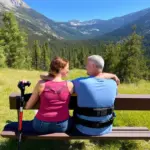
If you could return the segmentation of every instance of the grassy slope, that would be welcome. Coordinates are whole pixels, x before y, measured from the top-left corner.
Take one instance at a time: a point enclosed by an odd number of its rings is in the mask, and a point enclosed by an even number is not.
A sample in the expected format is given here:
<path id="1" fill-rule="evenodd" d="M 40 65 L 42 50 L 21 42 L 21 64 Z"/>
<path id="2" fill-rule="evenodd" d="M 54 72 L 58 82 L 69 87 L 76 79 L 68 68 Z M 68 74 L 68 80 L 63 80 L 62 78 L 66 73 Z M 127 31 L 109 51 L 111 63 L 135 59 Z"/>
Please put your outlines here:
<path id="1" fill-rule="evenodd" d="M 41 150 L 51 150 L 49 149 L 57 150 L 59 149 L 64 150 L 69 149 L 74 150 L 76 149 L 95 150 L 101 149 L 104 150 L 150 150 L 150 141 L 92 141 L 86 140 L 74 141 L 76 140 L 68 141 L 39 141 L 33 140 L 31 141 L 27 141 L 23 142 L 23 146 L 22 150 L 28 150 L 32 149 Z M 5 124 L 11 120 L 12 121 L 16 121 L 16 111 L 10 110 L 9 111 L 9 106 L 8 97 L 11 92 L 19 92 L 18 88 L 17 87 L 17 82 L 22 79 L 25 79 L 30 80 L 32 84 L 31 87 L 27 88 L 27 92 L 31 92 L 41 73 L 42 72 L 36 71 L 15 70 L 9 69 L 0 69 L 0 124 L 0 131 L 2 130 Z M 145 126 L 149 128 L 150 130 L 150 112 L 135 112 L 127 111 L 129 112 L 121 111 L 117 111 L 117 118 L 114 123 L 115 126 Z M 150 82 L 140 81 L 139 84 L 131 84 L 129 85 L 125 84 L 121 84 L 119 87 L 119 93 L 138 93 L 147 94 L 150 92 L 149 88 L 150 86 Z M 16 144 L 15 140 L 12 140 L 4 139 L 0 137 L 0 150 L 16 150 Z M 72 70 L 70 73 L 68 78 L 71 79 L 81 76 L 85 76 L 85 71 L 81 70 Z M 28 120 L 32 119 L 34 115 L 33 111 L 26 111 L 24 114 L 24 119 Z"/>

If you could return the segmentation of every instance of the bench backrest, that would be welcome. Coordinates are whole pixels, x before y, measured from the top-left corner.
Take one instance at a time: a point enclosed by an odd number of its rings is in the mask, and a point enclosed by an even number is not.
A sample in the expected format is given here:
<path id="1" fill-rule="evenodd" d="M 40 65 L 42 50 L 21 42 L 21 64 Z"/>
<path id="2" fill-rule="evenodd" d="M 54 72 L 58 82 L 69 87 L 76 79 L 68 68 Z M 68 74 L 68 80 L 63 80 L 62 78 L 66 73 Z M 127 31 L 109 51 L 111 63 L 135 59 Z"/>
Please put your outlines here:
<path id="1" fill-rule="evenodd" d="M 115 104 L 115 110 L 150 110 L 150 94 L 146 95 L 137 94 L 133 95 L 135 94 L 120 94 L 116 97 Z M 19 104 L 20 94 L 18 93 L 13 93 L 9 96 L 10 108 L 11 109 L 17 109 L 19 108 Z M 69 108 L 70 110 L 74 109 L 77 105 L 77 94 L 76 96 L 75 94 L 71 96 L 70 105 L 69 103 Z M 25 94 L 25 101 L 28 101 L 31 95 L 31 93 L 29 94 Z M 39 100 L 38 103 L 31 109 L 38 109 L 39 107 Z M 85 101 L 86 103 L 86 98 Z"/>

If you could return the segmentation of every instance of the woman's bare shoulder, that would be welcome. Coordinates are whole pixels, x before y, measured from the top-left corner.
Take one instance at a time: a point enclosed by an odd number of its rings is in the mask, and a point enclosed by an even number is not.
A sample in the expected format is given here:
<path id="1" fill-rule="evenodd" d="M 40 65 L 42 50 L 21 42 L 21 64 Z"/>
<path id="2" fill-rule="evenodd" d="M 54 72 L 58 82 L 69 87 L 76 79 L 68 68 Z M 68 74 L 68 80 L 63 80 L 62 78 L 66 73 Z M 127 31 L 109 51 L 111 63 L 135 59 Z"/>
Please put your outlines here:
<path id="1" fill-rule="evenodd" d="M 38 81 L 36 86 L 39 88 L 44 88 L 45 86 L 45 81 L 44 80 L 40 80 Z"/>
<path id="2" fill-rule="evenodd" d="M 71 81 L 67 81 L 67 85 L 70 93 L 72 94 L 73 92 L 73 88 L 74 86 L 72 82 Z"/>
<path id="3" fill-rule="evenodd" d="M 72 82 L 71 81 L 67 81 L 67 85 L 70 87 L 73 87 L 74 86 Z"/>

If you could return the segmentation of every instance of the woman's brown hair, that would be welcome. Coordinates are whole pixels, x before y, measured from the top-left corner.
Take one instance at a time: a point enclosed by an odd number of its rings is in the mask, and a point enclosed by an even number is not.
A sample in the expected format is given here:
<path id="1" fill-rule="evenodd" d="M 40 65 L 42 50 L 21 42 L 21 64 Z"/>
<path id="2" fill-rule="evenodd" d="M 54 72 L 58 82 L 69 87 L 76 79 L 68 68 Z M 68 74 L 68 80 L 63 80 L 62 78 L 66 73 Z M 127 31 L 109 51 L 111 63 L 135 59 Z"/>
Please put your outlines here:
<path id="1" fill-rule="evenodd" d="M 51 62 L 50 65 L 49 72 L 48 76 L 50 77 L 54 77 L 58 74 L 61 69 L 65 68 L 65 67 L 68 63 L 69 61 L 63 58 L 59 57 L 55 57 Z"/>
<path id="2" fill-rule="evenodd" d="M 69 62 L 69 61 L 63 58 L 59 57 L 56 57 L 51 61 L 49 70 L 48 75 L 40 75 L 40 78 L 43 80 L 48 80 L 50 76 L 51 77 L 54 77 L 58 74 L 61 69 L 65 68 L 65 67 Z"/>

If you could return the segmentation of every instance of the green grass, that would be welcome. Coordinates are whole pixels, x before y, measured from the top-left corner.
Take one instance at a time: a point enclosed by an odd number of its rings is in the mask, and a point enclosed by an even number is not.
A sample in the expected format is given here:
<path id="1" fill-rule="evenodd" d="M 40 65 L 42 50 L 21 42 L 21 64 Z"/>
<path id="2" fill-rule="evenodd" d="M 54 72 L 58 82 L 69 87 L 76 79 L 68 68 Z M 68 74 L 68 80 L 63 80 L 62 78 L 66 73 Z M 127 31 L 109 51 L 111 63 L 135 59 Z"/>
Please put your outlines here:
<path id="1" fill-rule="evenodd" d="M 120 141 L 116 140 L 112 141 L 100 141 L 80 140 L 61 141 L 51 140 L 47 141 L 27 140 L 28 141 L 23 141 L 22 146 L 22 150 L 58 150 L 76 150 L 80 149 L 87 150 L 150 150 L 150 141 Z M 43 72 L 35 71 L 16 70 L 10 69 L 0 69 L 0 125 L 0 132 L 8 121 L 17 121 L 17 115 L 16 111 L 12 110 L 9 109 L 9 104 L 8 97 L 11 92 L 19 92 L 17 85 L 18 81 L 23 79 L 30 80 L 32 84 L 31 87 L 27 88 L 26 92 L 31 92 L 34 86 L 39 79 L 39 75 Z M 145 126 L 149 128 L 150 130 L 150 110 L 149 112 L 143 111 L 142 112 L 134 111 L 117 111 L 117 117 L 115 120 L 114 125 L 117 126 Z M 119 87 L 119 93 L 132 94 L 149 94 L 150 92 L 150 82 L 142 81 L 141 81 L 137 84 L 121 84 Z M 16 150 L 16 140 L 4 139 L 0 137 L 0 150 Z M 71 70 L 68 78 L 71 79 L 82 76 L 85 76 L 86 74 L 84 70 Z M 25 111 L 24 114 L 24 120 L 28 120 L 33 119 L 34 115 L 34 111 Z"/>

